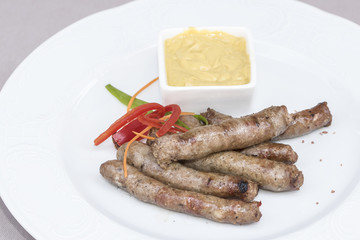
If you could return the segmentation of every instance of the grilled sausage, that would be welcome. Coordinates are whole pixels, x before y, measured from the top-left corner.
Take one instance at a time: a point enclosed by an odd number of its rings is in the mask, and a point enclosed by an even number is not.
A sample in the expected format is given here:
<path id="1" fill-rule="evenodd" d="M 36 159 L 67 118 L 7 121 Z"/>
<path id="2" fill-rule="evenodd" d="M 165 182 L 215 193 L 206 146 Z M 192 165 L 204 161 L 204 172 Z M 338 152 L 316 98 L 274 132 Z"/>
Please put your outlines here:
<path id="1" fill-rule="evenodd" d="M 279 140 L 297 137 L 307 134 L 322 127 L 330 126 L 332 121 L 332 115 L 327 105 L 327 102 L 322 102 L 312 108 L 308 109 L 292 114 L 291 115 L 293 119 L 293 123 L 289 127 L 284 133 L 273 139 L 275 140 Z"/>
<path id="2" fill-rule="evenodd" d="M 198 119 L 191 115 L 181 115 L 179 118 L 182 122 L 186 124 L 190 129 L 197 127 L 202 126 L 201 122 Z"/>
<path id="3" fill-rule="evenodd" d="M 258 184 L 243 178 L 215 173 L 209 173 L 203 172 L 186 167 L 179 163 L 173 163 L 169 165 L 167 169 L 161 168 L 153 155 L 149 146 L 140 142 L 133 142 L 129 148 L 127 155 L 127 162 L 142 172 L 146 175 L 158 180 L 163 183 L 175 188 L 192 191 L 225 198 L 238 198 L 244 201 L 249 202 L 255 198 L 258 192 Z M 117 159 L 122 161 L 126 145 L 124 143 L 117 152 Z"/>
<path id="4" fill-rule="evenodd" d="M 332 117 L 331 113 L 327 105 L 327 102 L 323 102 L 318 104 L 312 108 L 303 110 L 303 111 L 291 114 L 292 123 L 284 133 L 274 138 L 273 140 L 279 140 L 284 139 L 293 138 L 307 134 L 322 127 L 331 126 Z M 231 116 L 220 113 L 212 109 L 208 108 L 206 112 L 200 114 L 205 117 L 206 117 L 210 124 L 217 124 L 225 120 L 233 118 Z"/>
<path id="5" fill-rule="evenodd" d="M 227 150 L 239 149 L 254 145 L 271 139 L 283 133 L 291 122 L 291 119 L 285 106 L 273 106 L 257 113 L 239 118 L 233 118 L 217 124 L 194 128 L 184 133 L 163 136 L 154 140 L 154 143 L 151 145 L 154 155 L 157 159 L 160 166 L 165 167 L 172 161 L 197 159 L 208 155 L 212 153 Z"/>
<path id="6" fill-rule="evenodd" d="M 260 188 L 277 192 L 282 191 L 297 190 L 303 185 L 303 175 L 301 171 L 299 171 L 295 165 L 290 165 L 275 161 L 248 156 L 235 151 L 227 151 L 213 154 L 198 160 L 188 161 L 184 161 L 184 165 L 202 171 L 216 172 L 241 176 L 258 183 Z"/>
<path id="7" fill-rule="evenodd" d="M 205 117 L 208 121 L 209 124 L 218 124 L 224 121 L 232 118 L 232 116 L 226 115 L 216 111 L 214 109 L 208 108 L 206 112 L 201 113 L 201 115 Z"/>
<path id="8" fill-rule="evenodd" d="M 153 204 L 170 210 L 205 218 L 215 221 L 224 223 L 241 224 L 247 224 L 259 221 L 261 214 L 259 207 L 262 203 L 256 202 L 246 203 L 240 200 L 230 200 L 202 194 L 194 192 L 175 189 L 168 186 L 150 177 L 146 176 L 135 168 L 127 165 L 128 177 L 124 177 L 122 161 L 116 160 L 112 160 L 102 164 L 100 168 L 100 174 L 111 183 L 123 189 L 141 201 Z"/>
<path id="9" fill-rule="evenodd" d="M 297 161 L 298 157 L 297 153 L 294 151 L 290 145 L 278 143 L 267 142 L 259 144 L 240 150 L 239 151 L 244 154 L 250 156 L 258 157 L 281 162 L 289 164 L 293 164 Z"/>

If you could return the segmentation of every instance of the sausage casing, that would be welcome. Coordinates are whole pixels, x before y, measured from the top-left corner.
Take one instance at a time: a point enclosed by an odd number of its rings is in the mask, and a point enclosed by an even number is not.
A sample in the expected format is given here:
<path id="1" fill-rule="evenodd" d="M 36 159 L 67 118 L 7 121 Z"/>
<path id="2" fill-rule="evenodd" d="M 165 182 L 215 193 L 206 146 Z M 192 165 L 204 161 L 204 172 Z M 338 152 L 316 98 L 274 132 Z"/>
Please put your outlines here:
<path id="1" fill-rule="evenodd" d="M 153 204 L 170 210 L 205 218 L 218 222 L 236 224 L 247 224 L 259 221 L 261 217 L 261 213 L 259 209 L 260 203 L 256 202 L 247 203 L 240 200 L 230 200 L 194 192 L 175 189 L 168 186 L 152 178 L 145 175 L 132 166 L 127 166 L 128 178 L 124 178 L 123 165 L 122 161 L 115 160 L 105 162 L 101 165 L 100 172 L 109 182 L 123 189 L 141 201 Z"/>

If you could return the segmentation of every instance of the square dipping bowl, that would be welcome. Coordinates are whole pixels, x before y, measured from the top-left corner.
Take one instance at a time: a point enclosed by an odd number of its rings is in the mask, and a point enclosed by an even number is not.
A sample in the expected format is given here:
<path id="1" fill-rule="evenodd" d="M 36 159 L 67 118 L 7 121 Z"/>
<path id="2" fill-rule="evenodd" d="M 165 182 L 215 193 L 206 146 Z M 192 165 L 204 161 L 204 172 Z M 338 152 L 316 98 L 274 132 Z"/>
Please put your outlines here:
<path id="1" fill-rule="evenodd" d="M 165 29 L 159 33 L 158 46 L 159 81 L 162 100 L 163 104 L 177 104 L 181 107 L 182 111 L 194 112 L 197 114 L 205 111 L 208 107 L 224 113 L 241 114 L 248 114 L 249 112 L 254 89 L 256 84 L 256 69 L 255 58 L 251 33 L 246 28 L 240 27 L 197 27 L 194 29 L 201 30 L 218 31 L 225 32 L 237 37 L 241 37 L 245 38 L 247 51 L 250 59 L 250 82 L 246 84 L 240 85 L 216 86 L 183 86 L 177 87 L 168 85 L 165 58 L 165 40 L 173 37 L 187 30 L 189 28 L 177 28 Z"/>

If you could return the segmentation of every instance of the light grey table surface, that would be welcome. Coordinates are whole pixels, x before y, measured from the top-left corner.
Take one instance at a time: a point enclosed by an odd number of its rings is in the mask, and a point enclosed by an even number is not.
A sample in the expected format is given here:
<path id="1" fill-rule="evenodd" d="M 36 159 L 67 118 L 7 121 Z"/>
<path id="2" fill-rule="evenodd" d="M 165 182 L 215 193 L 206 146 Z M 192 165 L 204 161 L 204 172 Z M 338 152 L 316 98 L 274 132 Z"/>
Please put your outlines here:
<path id="1" fill-rule="evenodd" d="M 0 90 L 15 69 L 24 59 L 28 55 L 37 47 L 51 36 L 67 26 L 68 26 L 80 19 L 99 11 L 118 6 L 131 1 L 131 0 L 61 0 L 0 0 Z M 335 14 L 359 24 L 360 24 L 360 0 L 302 0 L 302 1 L 326 11 Z M 0 239 L 12 239 L 16 240 L 23 239 L 33 239 L 33 237 L 22 228 L 6 207 L 0 197 Z"/>

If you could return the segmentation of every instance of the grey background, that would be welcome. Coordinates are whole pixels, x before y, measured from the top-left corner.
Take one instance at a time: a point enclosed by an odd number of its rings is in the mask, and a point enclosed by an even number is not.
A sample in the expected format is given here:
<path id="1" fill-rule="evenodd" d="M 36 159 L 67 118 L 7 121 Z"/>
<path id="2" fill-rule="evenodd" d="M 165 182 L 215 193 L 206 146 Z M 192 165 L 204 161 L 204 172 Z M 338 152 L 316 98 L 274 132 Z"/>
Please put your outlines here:
<path id="1" fill-rule="evenodd" d="M 38 46 L 51 36 L 72 23 L 96 12 L 121 5 L 131 0 L 0 0 L 0 90 L 15 68 L 24 60 L 24 58 L 28 55 Z M 302 0 L 302 1 L 326 11 L 340 16 L 357 23 L 360 24 L 360 0 Z M 0 198 L 0 239 L 34 239 L 19 224 L 10 213 Z"/>

